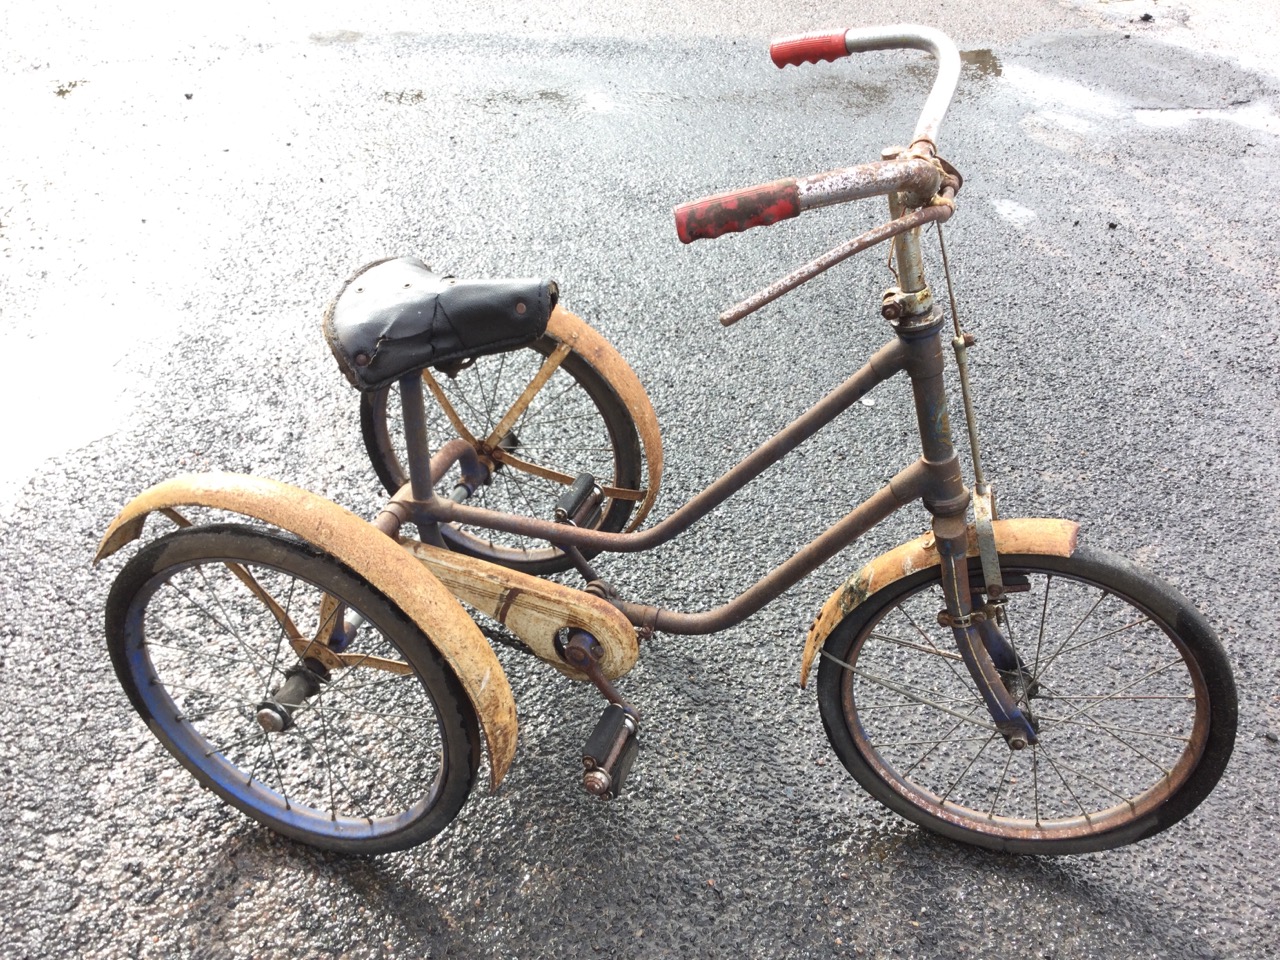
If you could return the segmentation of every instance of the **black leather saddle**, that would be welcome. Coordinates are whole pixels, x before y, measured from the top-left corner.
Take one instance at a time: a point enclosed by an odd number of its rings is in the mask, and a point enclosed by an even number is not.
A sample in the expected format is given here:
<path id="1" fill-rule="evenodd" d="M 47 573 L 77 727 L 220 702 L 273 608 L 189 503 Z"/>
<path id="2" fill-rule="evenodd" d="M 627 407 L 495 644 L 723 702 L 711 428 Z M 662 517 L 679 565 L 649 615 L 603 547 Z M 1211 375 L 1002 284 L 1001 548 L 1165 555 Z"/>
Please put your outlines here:
<path id="1" fill-rule="evenodd" d="M 512 350 L 530 344 L 545 332 L 549 317 L 558 299 L 558 288 L 554 281 L 530 279 L 484 280 L 457 280 L 437 273 L 417 258 L 405 257 L 376 261 L 360 269 L 344 286 L 325 312 L 323 333 L 346 379 L 362 391 L 376 390 L 425 367 Z"/>

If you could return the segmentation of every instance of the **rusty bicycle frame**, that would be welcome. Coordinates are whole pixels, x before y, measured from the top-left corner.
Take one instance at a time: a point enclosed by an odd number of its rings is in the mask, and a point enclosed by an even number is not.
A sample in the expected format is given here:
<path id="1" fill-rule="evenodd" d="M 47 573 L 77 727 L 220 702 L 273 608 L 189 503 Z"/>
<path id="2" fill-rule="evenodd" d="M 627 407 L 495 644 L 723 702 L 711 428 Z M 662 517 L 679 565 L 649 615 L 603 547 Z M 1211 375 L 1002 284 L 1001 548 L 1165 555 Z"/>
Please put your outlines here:
<path id="1" fill-rule="evenodd" d="M 938 153 L 938 130 L 959 78 L 960 55 L 948 37 L 928 27 L 898 26 L 808 34 L 774 42 L 770 55 L 779 67 L 904 46 L 932 53 L 939 70 L 908 146 L 887 148 L 876 162 L 724 193 L 675 208 L 676 232 L 685 243 L 768 225 L 815 208 L 863 198 L 887 196 L 891 219 L 813 260 L 721 314 L 726 327 L 862 249 L 890 241 L 895 280 L 878 305 L 893 335 L 863 366 L 659 523 L 639 529 L 656 499 L 663 459 L 656 414 L 631 366 L 601 335 L 562 307 L 549 280 L 457 281 L 454 316 L 433 283 L 455 284 L 409 256 L 370 263 L 348 281 L 327 311 L 324 331 L 344 376 L 361 391 L 361 427 L 373 467 L 391 496 L 370 522 L 317 494 L 273 480 L 223 472 L 174 477 L 133 497 L 110 524 L 98 548 L 99 561 L 142 535 L 148 515 L 161 514 L 181 528 L 146 545 L 123 566 L 108 597 L 106 633 L 113 666 L 137 712 L 183 765 L 224 800 L 286 835 L 339 852 L 386 853 L 432 837 L 459 813 L 487 747 L 490 787 L 497 790 L 514 762 L 519 732 L 515 695 L 490 640 L 510 643 L 576 681 L 590 682 L 608 703 L 582 749 L 582 785 L 596 797 L 617 798 L 639 750 L 640 713 L 613 684 L 632 669 L 652 634 L 707 635 L 745 621 L 903 506 L 920 502 L 931 517 L 930 531 L 871 560 L 836 587 L 809 626 L 800 664 L 801 687 L 821 654 L 818 703 L 829 741 L 853 777 L 886 806 L 936 832 L 995 850 L 1084 853 L 1150 836 L 1182 818 L 1209 794 L 1232 752 L 1237 702 L 1229 664 L 1209 623 L 1173 587 L 1078 537 L 1078 524 L 1058 518 L 995 519 L 994 492 L 984 475 L 967 367 L 968 337 L 957 316 L 942 226 L 952 216 L 962 177 Z M 587 555 L 644 552 L 681 536 L 880 384 L 900 375 L 910 382 L 921 455 L 818 536 L 732 599 L 696 613 L 625 598 L 595 570 Z M 560 366 L 593 405 L 548 419 L 584 436 L 600 418 L 613 466 L 534 462 L 564 434 L 539 447 L 536 423 L 564 392 L 522 421 Z M 467 503 L 503 469 L 550 481 L 556 522 Z M 955 354 L 974 483 L 967 487 L 952 432 L 946 385 L 946 343 Z M 497 373 L 478 367 L 470 382 L 492 393 L 462 416 L 431 371 L 450 377 L 497 353 Z M 1034 661 L 1020 658 L 1007 602 L 1017 592 L 1040 608 Z M 925 276 L 921 232 L 935 226 L 951 310 L 948 325 Z M 497 402 L 508 351 L 525 348 L 542 359 L 510 404 Z M 234 631 L 221 588 L 248 604 L 247 634 L 273 637 L 269 659 Z M 963 799 L 948 799 L 993 742 L 1008 748 Z M 1072 611 L 1052 652 L 1041 660 L 1052 583 L 1056 608 Z M 1108 766 L 1100 780 L 1052 756 L 1061 742 Z M 425 391 L 429 391 L 455 434 L 432 450 Z M 1052 768 L 1064 792 L 1043 824 L 1040 783 Z M 1077 650 L 1086 663 L 1083 682 L 1062 667 L 1044 684 L 1046 671 Z M 995 810 L 1021 780 L 1032 785 L 1020 812 Z M 188 520 L 188 506 L 237 515 L 253 523 Z M 1093 684 L 1119 657 L 1134 670 L 1115 686 Z M 392 435 L 386 407 L 397 384 L 404 440 Z M 581 589 L 537 575 L 573 567 L 583 576 Z M 880 748 L 911 748 L 911 765 L 898 769 Z M 403 727 L 422 734 L 417 749 L 402 751 Z M 1133 756 L 1160 773 L 1130 778 Z M 1105 601 L 1098 632 L 1077 633 Z M 499 290 L 528 325 L 508 322 Z M 217 612 L 185 592 L 196 581 Z M 1041 733 L 1041 722 L 1071 733 L 1060 741 Z M 922 622 L 950 632 L 940 645 Z M 378 765 L 357 756 L 377 744 Z M 476 535 L 497 530 L 520 543 Z M 948 747 L 980 740 L 975 753 Z M 376 376 L 357 375 L 382 358 Z M 1094 644 L 1120 637 L 1104 654 Z"/>
<path id="2" fill-rule="evenodd" d="M 417 371 L 399 380 L 410 481 L 394 496 L 374 525 L 393 537 L 406 521 L 418 527 L 423 543 L 442 545 L 439 524 L 456 522 L 546 541 L 569 554 L 590 581 L 600 582 L 579 551 L 641 553 L 675 539 L 885 380 L 903 373 L 910 380 L 923 455 L 823 533 L 734 599 L 706 612 L 690 613 L 619 599 L 598 588 L 629 621 L 646 632 L 706 635 L 738 624 L 774 600 L 895 511 L 918 500 L 932 516 L 933 547 L 940 558 L 947 617 L 959 651 L 1000 732 L 1016 750 L 1038 741 L 1035 730 L 1000 679 L 999 670 L 1017 662 L 994 617 L 974 612 L 965 557 L 974 552 L 966 516 L 972 497 L 964 482 L 952 436 L 944 379 L 944 318 L 926 281 L 920 243 L 921 227 L 950 219 L 961 178 L 936 153 L 937 131 L 959 76 L 959 55 L 948 37 L 927 27 L 855 30 L 839 37 L 849 51 L 913 47 L 931 52 L 939 62 L 938 74 L 908 149 L 889 149 L 880 161 L 711 198 L 677 209 L 678 229 L 685 242 L 767 224 L 811 208 L 887 194 L 893 219 L 835 249 L 722 314 L 721 323 L 729 325 L 856 252 L 891 238 L 900 285 L 886 292 L 881 311 L 896 333 L 864 366 L 696 496 L 653 527 L 640 531 L 613 533 L 483 509 L 436 495 L 433 488 L 455 464 L 472 486 L 485 480 L 488 467 L 468 442 L 450 441 L 431 458 L 421 376 Z M 966 402 L 982 512 L 990 520 L 990 491 L 981 476 L 966 383 Z M 593 679 L 610 700 L 621 700 L 578 649 L 565 658 Z M 991 598 L 1002 595 L 997 564 L 993 573 L 984 566 Z M 954 342 L 965 382 L 964 351 L 969 342 L 957 329 Z M 979 531 L 984 553 L 995 553 L 989 525 Z M 787 60 L 785 50 L 774 59 L 797 63 L 812 56 L 811 47 Z M 804 662 L 805 675 L 818 644 L 811 634 Z"/>

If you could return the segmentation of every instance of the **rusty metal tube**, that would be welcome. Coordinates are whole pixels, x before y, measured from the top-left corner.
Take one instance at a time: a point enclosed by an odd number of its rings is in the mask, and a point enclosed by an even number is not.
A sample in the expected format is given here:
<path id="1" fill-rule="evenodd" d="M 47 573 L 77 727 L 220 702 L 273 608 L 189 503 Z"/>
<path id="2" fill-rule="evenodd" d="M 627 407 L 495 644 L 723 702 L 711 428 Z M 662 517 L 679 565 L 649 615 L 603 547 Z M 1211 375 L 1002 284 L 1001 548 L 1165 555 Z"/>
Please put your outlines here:
<path id="1" fill-rule="evenodd" d="M 429 444 L 426 423 L 425 406 L 420 375 L 415 373 L 400 379 L 401 402 L 413 499 L 419 508 L 428 508 L 435 499 L 429 460 Z M 426 512 L 414 516 L 422 540 L 434 546 L 445 547 L 436 521 Z"/>
<path id="2" fill-rule="evenodd" d="M 916 157 L 902 159 L 887 159 L 829 171 L 796 180 L 799 209 L 803 211 L 844 202 L 900 192 L 920 198 L 920 203 L 927 202 L 937 191 L 941 182 L 941 173 L 935 163 Z"/>
<path id="3" fill-rule="evenodd" d="M 934 28 L 910 24 L 900 24 L 887 26 L 852 28 L 845 34 L 845 43 L 848 53 L 906 48 L 916 49 L 931 53 L 938 65 L 934 83 L 917 122 L 913 137 L 914 142 L 927 141 L 936 148 L 941 124 L 957 86 L 961 69 L 960 55 L 953 41 L 942 32 Z"/>
<path id="4" fill-rule="evenodd" d="M 870 529 L 901 507 L 921 497 L 931 484 L 931 465 L 920 459 L 898 473 L 891 481 L 817 538 L 732 601 L 711 610 L 694 614 L 678 612 L 623 601 L 617 605 L 632 623 L 652 625 L 655 629 L 674 634 L 709 634 L 738 624 L 774 600 Z"/>
<path id="5" fill-rule="evenodd" d="M 827 424 L 877 385 L 904 369 L 906 352 L 901 341 L 896 338 L 876 352 L 864 366 L 786 427 L 761 445 L 736 466 L 656 526 L 643 531 L 628 533 L 612 533 L 569 526 L 455 503 L 439 497 L 418 506 L 424 514 L 441 522 L 459 522 L 598 552 L 641 552 L 667 542 L 690 527 Z"/>

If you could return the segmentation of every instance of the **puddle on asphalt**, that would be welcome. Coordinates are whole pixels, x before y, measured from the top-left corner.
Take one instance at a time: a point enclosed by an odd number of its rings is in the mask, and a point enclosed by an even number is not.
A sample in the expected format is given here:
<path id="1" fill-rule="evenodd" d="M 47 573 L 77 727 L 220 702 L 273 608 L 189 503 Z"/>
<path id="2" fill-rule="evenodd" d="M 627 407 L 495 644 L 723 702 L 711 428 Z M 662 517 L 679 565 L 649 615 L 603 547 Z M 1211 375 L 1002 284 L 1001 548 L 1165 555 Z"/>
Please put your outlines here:
<path id="1" fill-rule="evenodd" d="M 1004 69 L 1003 78 L 1037 104 L 1037 117 L 1081 136 L 1115 121 L 1130 118 L 1140 125 L 1151 128 L 1173 128 L 1204 120 L 1228 121 L 1247 128 L 1280 135 L 1280 118 L 1270 104 L 1263 102 L 1235 104 L 1227 108 L 1171 107 L 1167 108 L 1133 107 L 1121 99 L 1072 80 L 1038 73 L 1020 65 L 1009 65 Z"/>
<path id="2" fill-rule="evenodd" d="M 315 43 L 325 45 L 352 43 L 362 40 L 363 34 L 359 32 L 350 30 L 333 30 L 335 31 L 318 32 L 310 35 L 310 40 Z"/>
<path id="3" fill-rule="evenodd" d="M 960 55 L 962 68 L 960 93 L 964 93 L 966 83 L 980 82 L 1003 76 L 1003 68 L 1000 60 L 993 50 L 989 49 L 961 50 Z M 931 82 L 936 73 L 936 67 L 931 59 L 913 62 L 907 69 L 910 74 Z"/>
<path id="4" fill-rule="evenodd" d="M 962 65 L 973 68 L 980 75 L 985 77 L 989 76 L 998 77 L 1002 75 L 1002 69 L 1000 61 L 991 49 L 963 50 L 960 54 Z"/>

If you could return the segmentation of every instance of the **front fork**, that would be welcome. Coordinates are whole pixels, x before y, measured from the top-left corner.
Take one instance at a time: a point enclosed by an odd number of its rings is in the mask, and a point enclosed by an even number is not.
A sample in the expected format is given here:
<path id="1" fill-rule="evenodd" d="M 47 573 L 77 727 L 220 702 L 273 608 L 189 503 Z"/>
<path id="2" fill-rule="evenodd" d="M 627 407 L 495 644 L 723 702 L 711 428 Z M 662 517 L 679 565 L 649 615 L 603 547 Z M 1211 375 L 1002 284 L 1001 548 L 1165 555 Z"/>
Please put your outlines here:
<path id="1" fill-rule="evenodd" d="M 1031 720 L 1018 704 L 1004 678 L 1023 676 L 1023 667 L 995 618 L 986 610 L 973 610 L 967 558 L 968 542 L 967 534 L 963 532 L 955 536 L 937 536 L 937 546 L 941 561 L 941 576 L 947 610 L 938 618 L 942 624 L 951 628 L 960 655 L 999 732 L 1012 749 L 1020 750 L 1039 741 Z M 935 520 L 935 531 L 944 530 L 949 524 Z"/>

